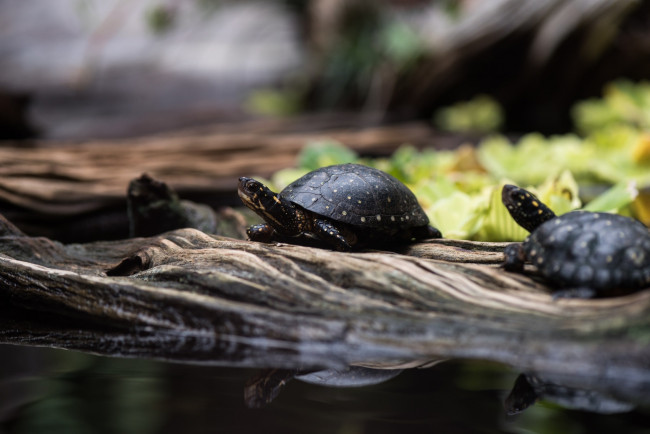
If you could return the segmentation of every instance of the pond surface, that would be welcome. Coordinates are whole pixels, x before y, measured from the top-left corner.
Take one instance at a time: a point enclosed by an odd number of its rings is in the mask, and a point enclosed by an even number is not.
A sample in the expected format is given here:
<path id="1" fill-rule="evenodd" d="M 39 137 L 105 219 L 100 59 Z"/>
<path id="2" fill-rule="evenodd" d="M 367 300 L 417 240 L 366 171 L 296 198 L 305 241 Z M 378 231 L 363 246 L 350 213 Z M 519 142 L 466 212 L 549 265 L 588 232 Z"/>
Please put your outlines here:
<path id="1" fill-rule="evenodd" d="M 410 369 L 379 384 L 353 388 L 327 387 L 290 379 L 274 400 L 262 408 L 247 408 L 244 401 L 244 387 L 260 370 L 174 364 L 156 361 L 100 357 L 71 351 L 4 345 L 0 345 L 0 433 L 140 433 L 339 433 L 343 434 L 440 432 L 451 433 L 650 433 L 650 409 L 646 407 L 613 414 L 600 414 L 582 410 L 569 410 L 545 399 L 514 416 L 507 416 L 503 405 L 519 373 L 496 364 L 458 361 L 445 362 L 428 369 Z"/>

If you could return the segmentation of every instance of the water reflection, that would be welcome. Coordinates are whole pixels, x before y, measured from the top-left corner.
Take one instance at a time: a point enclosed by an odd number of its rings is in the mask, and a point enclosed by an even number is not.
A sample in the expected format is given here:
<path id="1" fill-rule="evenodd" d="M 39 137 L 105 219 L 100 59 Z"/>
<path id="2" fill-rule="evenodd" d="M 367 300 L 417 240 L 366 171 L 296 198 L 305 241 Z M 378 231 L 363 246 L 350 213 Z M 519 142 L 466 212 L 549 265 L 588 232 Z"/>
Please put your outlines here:
<path id="1" fill-rule="evenodd" d="M 306 371 L 275 369 L 262 370 L 248 380 L 244 389 L 244 402 L 250 408 L 261 408 L 268 404 L 277 397 L 286 384 L 293 379 L 316 385 L 331 387 L 365 387 L 382 383 L 395 377 L 401 373 L 403 369 L 375 369 L 358 366 L 351 366 L 341 369 L 331 369 L 316 371 Z"/>
<path id="2" fill-rule="evenodd" d="M 244 389 L 254 383 L 253 378 L 269 378 L 258 371 L 174 364 L 144 360 L 117 359 L 87 355 L 69 351 L 10 346 L 0 346 L 0 433 L 146 433 L 276 433 L 408 433 L 434 432 L 457 433 L 488 432 L 591 433 L 606 432 L 647 433 L 650 426 L 648 409 L 639 408 L 622 414 L 603 415 L 584 411 L 566 410 L 542 400 L 515 417 L 506 416 L 502 405 L 518 374 L 497 364 L 449 361 L 428 369 L 408 369 L 401 372 L 373 372 L 369 378 L 355 368 L 348 372 L 284 373 L 273 380 L 276 384 L 287 375 L 284 389 L 264 408 L 249 409 L 244 403 Z M 296 374 L 304 380 L 323 383 L 376 383 L 358 387 L 328 387 L 297 380 Z"/>
<path id="3" fill-rule="evenodd" d="M 517 378 L 513 387 L 505 402 L 506 411 L 510 415 L 517 414 L 525 410 L 539 400 L 544 400 L 552 402 L 569 409 L 582 410 L 606 414 L 629 412 L 635 408 L 635 404 L 622 401 L 599 391 L 546 379 L 534 374 L 520 374 Z"/>

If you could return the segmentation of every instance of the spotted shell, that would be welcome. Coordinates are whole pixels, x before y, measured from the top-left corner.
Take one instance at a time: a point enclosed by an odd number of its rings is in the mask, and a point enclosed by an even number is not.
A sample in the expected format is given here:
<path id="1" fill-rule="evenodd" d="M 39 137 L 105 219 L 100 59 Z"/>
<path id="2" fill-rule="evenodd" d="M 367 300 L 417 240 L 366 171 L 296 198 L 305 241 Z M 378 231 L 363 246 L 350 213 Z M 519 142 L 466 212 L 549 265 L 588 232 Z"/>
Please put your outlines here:
<path id="1" fill-rule="evenodd" d="M 541 274 L 559 287 L 590 287 L 598 292 L 612 288 L 642 288 L 650 285 L 650 231 L 642 223 L 627 217 L 613 214 L 582 211 L 574 211 L 547 221 L 532 232 L 523 245 L 526 257 L 537 266 Z"/>
<path id="2" fill-rule="evenodd" d="M 429 220 L 412 192 L 401 182 L 392 176 L 380 170 L 357 164 L 345 164 L 324 167 L 311 172 L 298 179 L 286 187 L 280 194 L 285 199 L 313 213 L 337 222 L 389 232 L 415 227 L 428 225 Z"/>

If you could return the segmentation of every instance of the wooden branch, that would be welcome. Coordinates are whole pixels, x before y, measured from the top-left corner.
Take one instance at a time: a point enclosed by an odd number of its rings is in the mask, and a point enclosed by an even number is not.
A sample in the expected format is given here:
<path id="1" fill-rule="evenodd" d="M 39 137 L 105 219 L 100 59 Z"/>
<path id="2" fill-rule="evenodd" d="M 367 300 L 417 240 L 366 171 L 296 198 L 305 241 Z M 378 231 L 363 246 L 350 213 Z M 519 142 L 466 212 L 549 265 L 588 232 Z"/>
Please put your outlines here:
<path id="1" fill-rule="evenodd" d="M 418 364 L 446 358 L 466 358 L 491 360 L 573 381 L 580 378 L 597 379 L 597 387 L 616 396 L 647 401 L 650 382 L 650 290 L 619 298 L 596 300 L 552 300 L 547 289 L 524 275 L 508 273 L 498 267 L 503 245 L 439 240 L 414 245 L 400 254 L 376 251 L 345 253 L 298 246 L 254 243 L 207 235 L 194 229 L 176 230 L 157 237 L 108 242 L 64 245 L 44 238 L 27 238 L 5 220 L 0 248 L 1 320 L 0 342 L 52 346 L 115 356 L 148 357 L 184 362 L 224 365 L 289 368 L 338 367 L 350 364 L 393 366 L 397 364 Z"/>
<path id="2" fill-rule="evenodd" d="M 450 147 L 450 140 L 456 144 L 463 138 L 434 135 L 426 124 L 417 122 L 390 126 L 350 129 L 328 119 L 307 117 L 281 121 L 257 121 L 141 138 L 124 140 L 99 140 L 80 143 L 38 142 L 29 148 L 20 143 L 0 147 L 0 212 L 27 233 L 68 242 L 84 242 L 106 239 L 126 238 L 128 234 L 125 197 L 129 182 L 144 173 L 168 184 L 180 197 L 209 205 L 216 209 L 226 205 L 240 204 L 235 192 L 238 177 L 245 175 L 267 177 L 281 169 L 294 166 L 299 152 L 308 143 L 315 140 L 334 139 L 361 153 L 388 154 L 404 143 L 422 146 Z M 313 128 L 309 133 L 297 128 Z"/>
<path id="3" fill-rule="evenodd" d="M 235 191 L 238 177 L 244 174 L 268 177 L 278 170 L 295 165 L 298 153 L 310 140 L 335 139 L 358 151 L 389 152 L 404 143 L 423 143 L 431 138 L 430 129 L 423 124 L 412 123 L 393 127 L 381 127 L 357 130 L 342 129 L 307 133 L 266 132 L 269 128 L 251 125 L 252 132 L 241 126 L 239 131 L 217 132 L 208 130 L 201 134 L 171 134 L 137 139 L 92 141 L 81 143 L 42 143 L 35 147 L 0 147 L 0 200 L 37 211 L 67 216 L 74 212 L 88 212 L 104 205 L 108 200 L 123 201 L 129 181 L 145 172 L 166 182 L 181 195 L 189 191 L 219 193 Z"/>

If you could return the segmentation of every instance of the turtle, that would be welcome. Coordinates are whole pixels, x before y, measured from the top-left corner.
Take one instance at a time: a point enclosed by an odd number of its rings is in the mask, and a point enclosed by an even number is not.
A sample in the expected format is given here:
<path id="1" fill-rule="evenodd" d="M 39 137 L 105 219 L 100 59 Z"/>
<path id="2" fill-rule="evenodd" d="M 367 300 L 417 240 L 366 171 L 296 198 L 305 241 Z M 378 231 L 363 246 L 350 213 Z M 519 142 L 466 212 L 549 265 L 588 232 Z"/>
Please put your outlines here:
<path id="1" fill-rule="evenodd" d="M 323 386 L 343 388 L 362 387 L 380 384 L 398 376 L 404 370 L 388 368 L 378 369 L 352 365 L 346 367 L 321 370 L 277 369 L 265 369 L 259 372 L 247 381 L 244 391 L 244 398 L 247 408 L 261 408 L 272 402 L 289 382 L 294 379 L 307 383 Z"/>
<path id="2" fill-rule="evenodd" d="M 348 252 L 353 248 L 404 243 L 415 239 L 442 238 L 440 231 L 429 225 L 429 220 L 413 193 L 401 182 L 394 177 L 380 170 L 359 164 L 348 163 L 323 167 L 308 173 L 291 183 L 278 194 L 272 191 L 259 181 L 246 177 L 239 178 L 238 193 L 244 204 L 264 219 L 265 223 L 251 226 L 247 231 L 250 240 L 266 242 L 279 241 L 299 243 L 315 239 L 317 245 Z"/>
<path id="3" fill-rule="evenodd" d="M 632 218 L 609 213 L 578 210 L 558 216 L 532 193 L 515 185 L 505 185 L 502 190 L 502 201 L 517 224 L 531 233 L 523 242 L 511 244 L 504 249 L 505 258 L 503 266 L 506 270 L 519 272 L 523 271 L 525 260 L 535 265 L 539 273 L 553 288 L 553 298 L 595 298 L 630 293 L 650 286 L 650 231 L 644 224 Z"/>
<path id="4" fill-rule="evenodd" d="M 629 412 L 637 406 L 633 403 L 620 400 L 606 392 L 597 384 L 592 384 L 590 377 L 583 378 L 574 376 L 567 378 L 561 375 L 541 375 L 531 372 L 525 372 L 518 376 L 509 394 L 505 400 L 504 405 L 507 415 L 511 416 L 522 412 L 539 400 L 552 402 L 564 408 L 588 411 L 595 413 L 610 414 Z"/>

